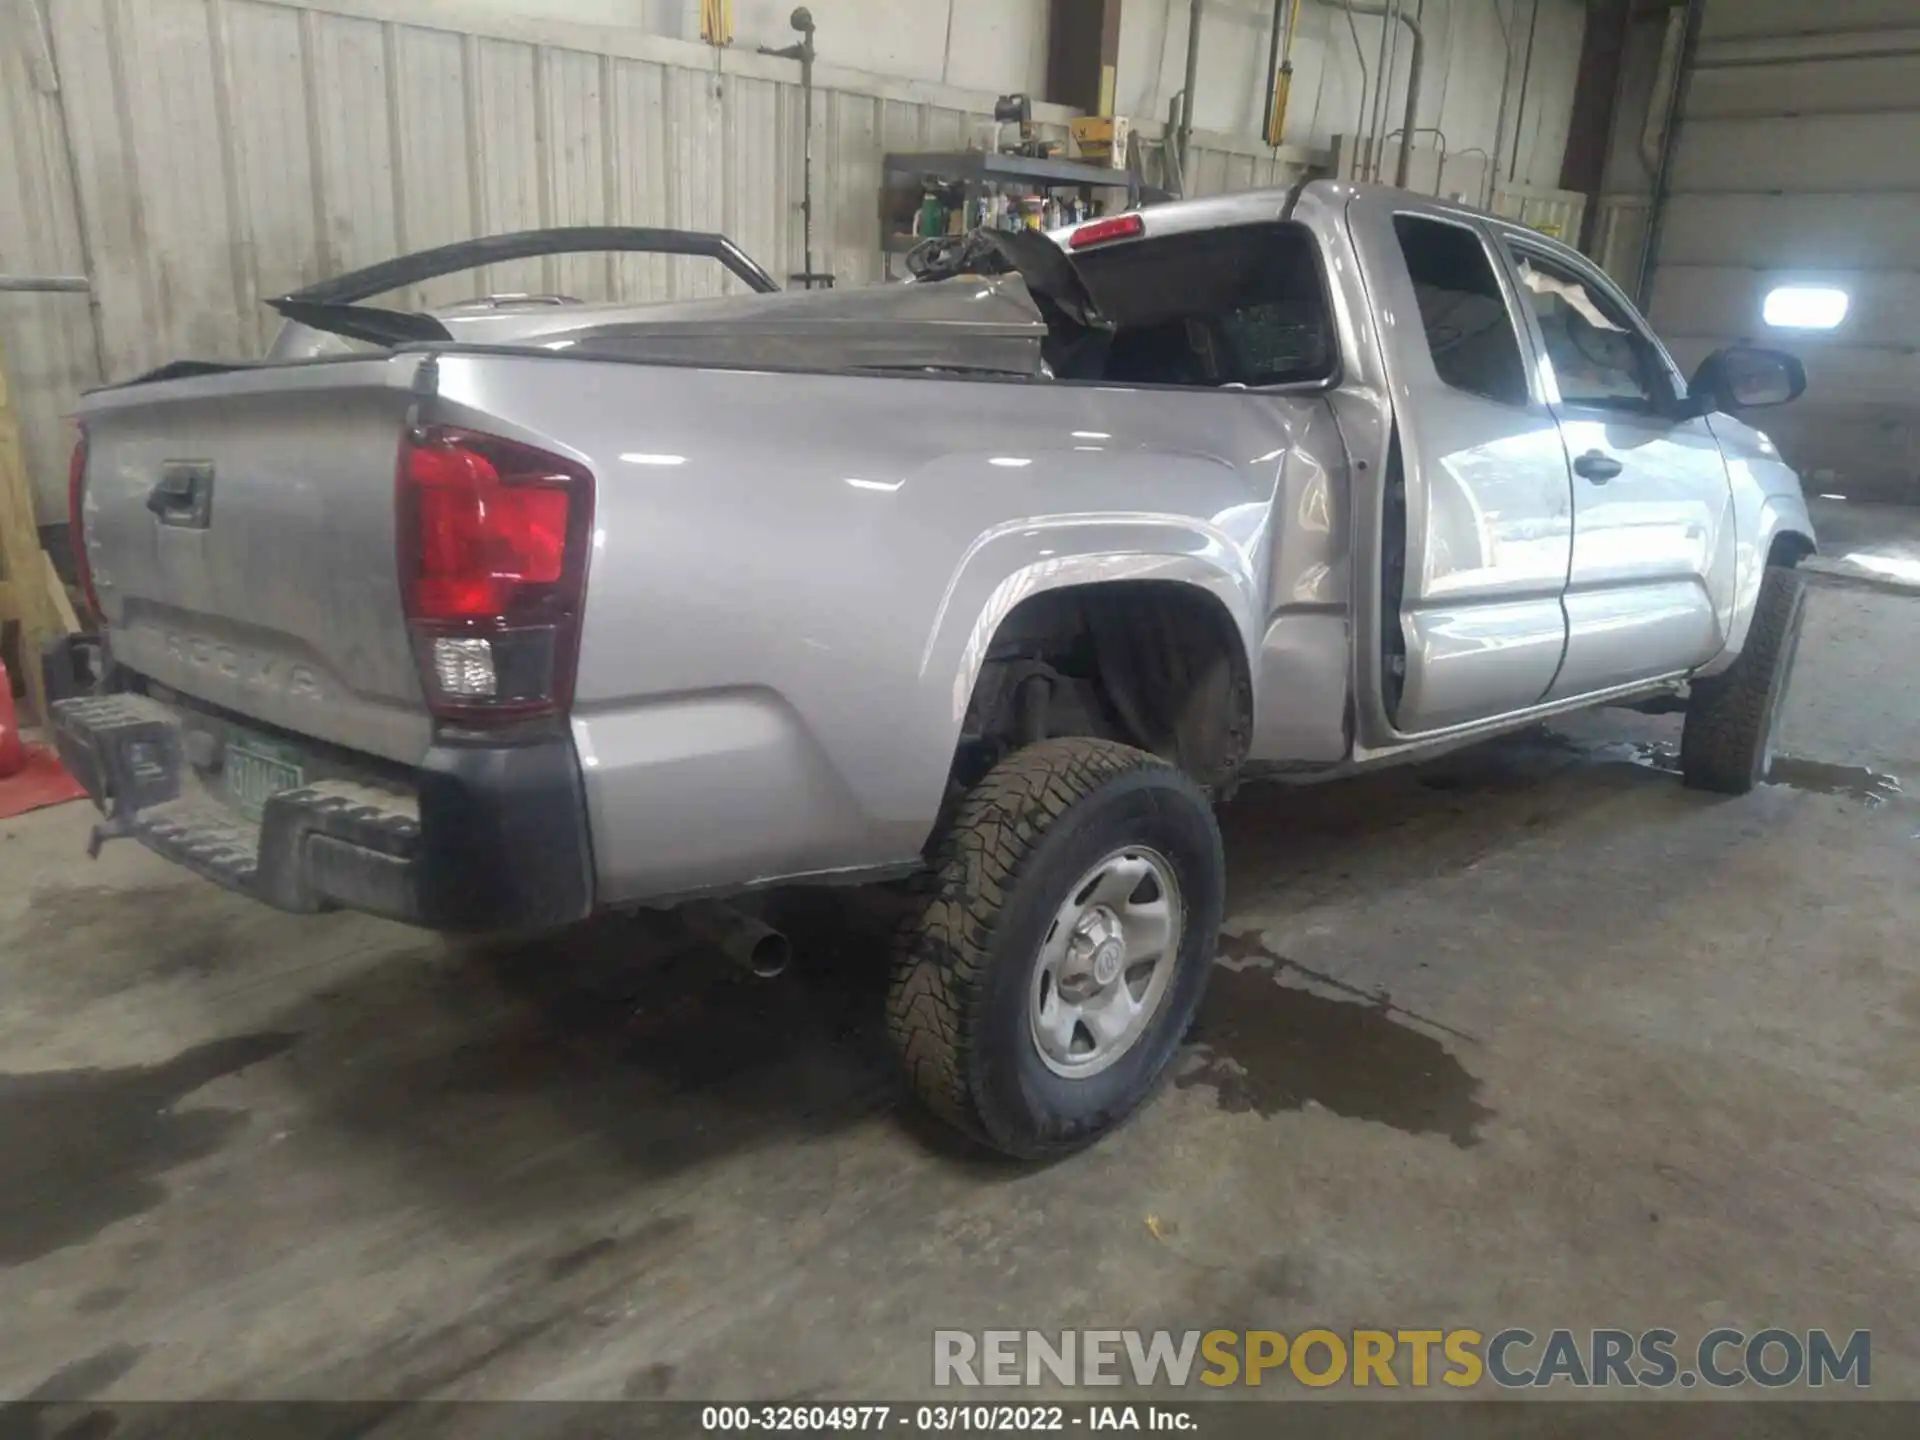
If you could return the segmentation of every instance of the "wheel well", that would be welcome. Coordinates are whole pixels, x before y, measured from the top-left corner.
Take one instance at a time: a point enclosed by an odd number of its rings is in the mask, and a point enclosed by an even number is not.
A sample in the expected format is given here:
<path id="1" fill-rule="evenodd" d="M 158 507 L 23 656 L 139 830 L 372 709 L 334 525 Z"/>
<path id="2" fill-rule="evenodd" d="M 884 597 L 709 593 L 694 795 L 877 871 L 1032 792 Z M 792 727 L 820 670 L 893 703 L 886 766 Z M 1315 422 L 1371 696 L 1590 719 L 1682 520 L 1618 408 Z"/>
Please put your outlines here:
<path id="1" fill-rule="evenodd" d="M 1232 791 L 1251 738 L 1251 685 L 1245 651 L 1233 620 L 1219 598 L 1190 584 L 1166 581 L 1122 581 L 1045 592 L 1023 601 L 1000 623 L 974 687 L 951 771 L 952 789 L 964 792 L 1009 751 L 1045 738 L 1082 735 L 1113 740 L 1163 756 L 1217 795 Z"/>
<path id="2" fill-rule="evenodd" d="M 1816 548 L 1813 541 L 1799 532 L 1783 531 L 1774 537 L 1767 559 L 1767 565 L 1793 568 L 1815 553 Z"/>

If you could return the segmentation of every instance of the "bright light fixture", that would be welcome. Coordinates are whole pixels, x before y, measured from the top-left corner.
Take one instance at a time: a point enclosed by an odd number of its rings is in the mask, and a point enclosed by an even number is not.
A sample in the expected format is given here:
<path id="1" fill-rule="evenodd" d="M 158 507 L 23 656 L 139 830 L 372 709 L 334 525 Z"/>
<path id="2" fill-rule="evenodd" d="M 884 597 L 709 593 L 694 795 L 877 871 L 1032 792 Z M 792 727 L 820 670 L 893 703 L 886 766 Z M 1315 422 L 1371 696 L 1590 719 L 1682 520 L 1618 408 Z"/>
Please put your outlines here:
<path id="1" fill-rule="evenodd" d="M 1848 313 L 1850 298 L 1847 292 L 1837 288 L 1813 286 L 1782 286 L 1771 290 L 1765 298 L 1763 314 L 1766 324 L 1778 328 L 1830 330 L 1840 325 Z"/>
<path id="2" fill-rule="evenodd" d="M 990 458 L 989 463 L 994 466 L 1004 468 L 1022 468 L 1032 465 L 1031 458 L 998 456 Z"/>
<path id="3" fill-rule="evenodd" d="M 619 458 L 624 462 L 637 465 L 660 466 L 678 466 L 686 463 L 687 457 L 681 455 L 622 452 Z"/>

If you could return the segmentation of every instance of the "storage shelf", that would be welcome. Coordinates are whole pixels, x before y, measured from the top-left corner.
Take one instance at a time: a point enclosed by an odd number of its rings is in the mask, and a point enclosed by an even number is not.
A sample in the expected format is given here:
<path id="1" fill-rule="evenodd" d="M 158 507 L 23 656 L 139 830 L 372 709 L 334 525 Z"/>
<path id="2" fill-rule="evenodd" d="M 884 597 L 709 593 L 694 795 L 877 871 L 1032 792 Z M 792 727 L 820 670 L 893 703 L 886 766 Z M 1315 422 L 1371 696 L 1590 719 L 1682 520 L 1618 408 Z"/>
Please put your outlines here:
<path id="1" fill-rule="evenodd" d="M 893 203 L 914 186 L 965 187 L 961 203 L 967 206 L 998 186 L 1018 186 L 1041 191 L 1091 189 L 1122 190 L 1126 209 L 1162 201 L 1168 196 L 1129 171 L 1078 161 L 964 150 L 890 153 L 884 156 L 881 192 L 881 230 L 882 278 L 892 279 L 891 260 L 919 243 L 919 237 L 904 234 L 899 227 L 913 223 L 904 204 Z"/>
<path id="2" fill-rule="evenodd" d="M 911 152 L 887 154 L 883 160 L 886 175 L 953 183 L 1012 182 L 1047 188 L 1099 187 L 1125 189 L 1133 196 L 1141 190 L 1140 182 L 1129 171 L 1064 159 L 1045 159 L 968 150 L 948 152 Z"/>

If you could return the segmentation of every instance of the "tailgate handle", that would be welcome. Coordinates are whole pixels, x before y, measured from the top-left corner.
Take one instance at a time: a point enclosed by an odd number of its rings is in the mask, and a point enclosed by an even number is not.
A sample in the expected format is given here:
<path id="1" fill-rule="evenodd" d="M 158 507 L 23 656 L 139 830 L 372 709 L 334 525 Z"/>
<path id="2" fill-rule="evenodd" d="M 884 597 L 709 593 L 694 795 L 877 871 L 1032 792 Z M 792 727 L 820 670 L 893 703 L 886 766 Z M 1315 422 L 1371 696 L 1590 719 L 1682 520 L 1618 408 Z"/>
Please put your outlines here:
<path id="1" fill-rule="evenodd" d="M 206 529 L 210 524 L 214 474 L 212 462 L 196 461 L 167 461 L 162 464 L 160 477 L 147 496 L 146 506 L 162 524 L 186 528 Z"/>

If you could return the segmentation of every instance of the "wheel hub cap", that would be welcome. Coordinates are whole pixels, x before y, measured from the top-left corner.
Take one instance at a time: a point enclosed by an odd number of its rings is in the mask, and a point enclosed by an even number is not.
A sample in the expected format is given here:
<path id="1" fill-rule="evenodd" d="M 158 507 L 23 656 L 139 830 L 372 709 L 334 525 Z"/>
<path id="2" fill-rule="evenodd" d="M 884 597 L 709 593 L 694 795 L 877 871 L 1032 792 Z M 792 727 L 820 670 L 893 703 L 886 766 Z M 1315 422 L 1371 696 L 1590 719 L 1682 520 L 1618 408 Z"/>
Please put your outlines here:
<path id="1" fill-rule="evenodd" d="M 1183 909 L 1172 866 L 1162 855 L 1139 846 L 1110 854 L 1080 879 L 1059 908 L 1036 961 L 1030 996 L 1031 1031 L 1039 1056 L 1052 1071 L 1067 1078 L 1085 1078 L 1100 1072 L 1124 1055 L 1150 1026 L 1176 969 L 1182 934 Z"/>

